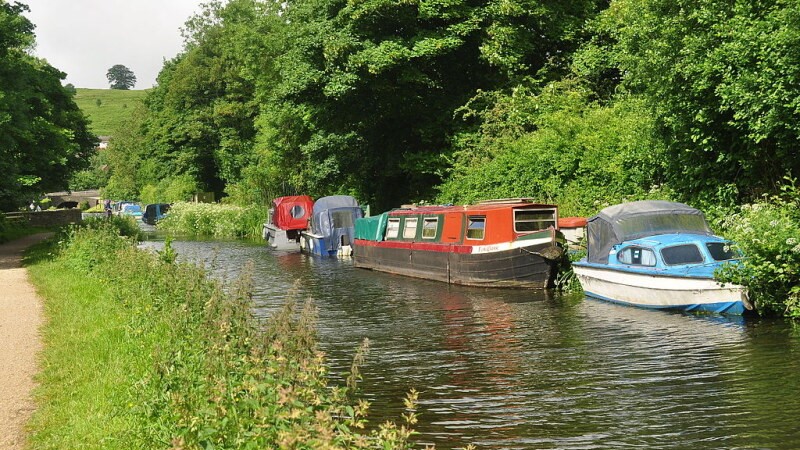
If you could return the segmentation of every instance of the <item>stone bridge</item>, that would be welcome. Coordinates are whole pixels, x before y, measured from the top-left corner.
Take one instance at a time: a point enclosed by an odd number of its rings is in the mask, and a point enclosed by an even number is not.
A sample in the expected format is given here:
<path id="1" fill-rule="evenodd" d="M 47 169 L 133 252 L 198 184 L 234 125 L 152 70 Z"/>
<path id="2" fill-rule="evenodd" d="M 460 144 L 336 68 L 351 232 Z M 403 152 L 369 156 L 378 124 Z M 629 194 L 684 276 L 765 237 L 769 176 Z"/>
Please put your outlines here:
<path id="1" fill-rule="evenodd" d="M 84 201 L 88 202 L 90 208 L 101 202 L 100 191 L 98 190 L 87 190 L 85 191 L 57 192 L 44 194 L 51 200 L 51 205 L 57 208 L 72 208 L 77 207 L 80 202 Z"/>

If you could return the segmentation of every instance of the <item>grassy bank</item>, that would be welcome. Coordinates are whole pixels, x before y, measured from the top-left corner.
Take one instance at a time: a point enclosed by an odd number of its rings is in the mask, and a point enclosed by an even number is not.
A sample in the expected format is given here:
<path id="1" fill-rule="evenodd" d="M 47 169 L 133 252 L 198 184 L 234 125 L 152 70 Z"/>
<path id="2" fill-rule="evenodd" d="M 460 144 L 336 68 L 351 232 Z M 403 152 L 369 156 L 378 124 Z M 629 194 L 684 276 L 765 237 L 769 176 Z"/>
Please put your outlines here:
<path id="1" fill-rule="evenodd" d="M 93 229 L 75 230 L 60 237 L 61 245 L 40 246 L 28 255 L 31 278 L 45 301 L 47 319 L 37 411 L 32 420 L 30 441 L 33 448 L 342 448 L 408 448 L 409 428 L 387 424 L 365 433 L 367 403 L 356 399 L 352 388 L 329 386 L 323 355 L 316 348 L 313 307 L 307 303 L 303 308 L 292 302 L 266 323 L 260 323 L 252 317 L 249 282 L 244 278 L 224 292 L 220 285 L 208 280 L 202 270 L 191 265 L 174 263 L 174 254 L 168 249 L 158 255 L 137 249 L 132 239 L 119 237 L 117 228 L 96 221 Z M 415 421 L 412 410 L 405 422 Z"/>
<path id="2" fill-rule="evenodd" d="M 78 106 L 91 121 L 90 128 L 93 133 L 104 136 L 113 135 L 117 129 L 132 113 L 138 104 L 142 102 L 146 94 L 147 90 L 123 90 L 101 89 L 86 89 L 80 88 L 76 90 L 75 101 Z"/>

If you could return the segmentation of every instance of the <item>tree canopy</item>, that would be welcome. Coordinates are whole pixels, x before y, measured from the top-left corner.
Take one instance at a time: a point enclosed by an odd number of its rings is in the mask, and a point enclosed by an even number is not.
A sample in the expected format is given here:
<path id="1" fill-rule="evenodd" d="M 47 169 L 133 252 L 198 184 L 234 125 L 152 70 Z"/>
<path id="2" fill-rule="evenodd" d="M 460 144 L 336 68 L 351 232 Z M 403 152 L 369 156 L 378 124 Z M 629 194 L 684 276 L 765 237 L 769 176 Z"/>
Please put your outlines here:
<path id="1" fill-rule="evenodd" d="M 299 192 L 315 196 L 349 193 L 380 210 L 418 199 L 458 202 L 498 195 L 531 196 L 571 205 L 575 212 L 589 212 L 598 200 L 609 202 L 650 195 L 694 199 L 741 201 L 775 189 L 780 179 L 800 173 L 797 120 L 798 78 L 798 0 L 782 0 L 766 6 L 710 0 L 703 2 L 655 0 L 448 0 L 389 1 L 297 0 L 279 4 L 254 0 L 212 1 L 185 25 L 185 50 L 165 64 L 131 139 L 129 156 L 111 160 L 111 185 L 166 187 L 172 182 L 232 195 L 239 201 L 266 202 L 274 196 Z"/>
<path id="2" fill-rule="evenodd" d="M 110 84 L 111 89 L 127 90 L 133 88 L 136 82 L 136 77 L 132 71 L 124 65 L 117 64 L 108 69 L 106 76 Z"/>
<path id="3" fill-rule="evenodd" d="M 73 93 L 60 84 L 66 75 L 40 59 L 31 56 L 27 51 L 34 43 L 33 24 L 22 14 L 29 9 L 20 3 L 0 1 L 0 174 L 0 208 L 7 210 L 29 201 L 43 192 L 65 189 L 72 173 L 87 166 L 97 138 L 88 131 L 86 119 L 73 100 Z"/>

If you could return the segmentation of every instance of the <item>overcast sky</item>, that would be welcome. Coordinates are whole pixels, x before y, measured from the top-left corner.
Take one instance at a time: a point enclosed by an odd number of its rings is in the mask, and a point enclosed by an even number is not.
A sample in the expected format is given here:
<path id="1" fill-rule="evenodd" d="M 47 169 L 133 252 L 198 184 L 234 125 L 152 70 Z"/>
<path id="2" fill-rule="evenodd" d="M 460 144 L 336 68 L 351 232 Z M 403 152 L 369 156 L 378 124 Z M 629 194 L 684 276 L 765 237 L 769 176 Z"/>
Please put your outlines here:
<path id="1" fill-rule="evenodd" d="M 153 86 L 165 59 L 170 59 L 179 53 L 182 48 L 180 29 L 189 17 L 200 10 L 200 4 L 205 0 L 16 0 L 29 6 L 31 11 L 26 14 L 35 26 L 37 48 L 34 52 L 36 56 L 46 59 L 51 65 L 68 74 L 65 83 L 70 83 L 79 88 L 110 88 L 106 75 L 109 68 L 116 64 L 122 64 L 129 68 L 138 79 L 134 89 L 146 89 Z"/>

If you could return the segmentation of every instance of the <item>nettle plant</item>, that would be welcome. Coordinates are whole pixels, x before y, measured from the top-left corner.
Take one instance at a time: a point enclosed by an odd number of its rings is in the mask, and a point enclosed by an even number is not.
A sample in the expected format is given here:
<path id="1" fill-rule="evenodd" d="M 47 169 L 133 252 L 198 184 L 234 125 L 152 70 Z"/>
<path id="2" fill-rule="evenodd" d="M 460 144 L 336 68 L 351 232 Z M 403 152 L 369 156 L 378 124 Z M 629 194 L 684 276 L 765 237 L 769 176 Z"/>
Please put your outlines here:
<path id="1" fill-rule="evenodd" d="M 721 219 L 719 224 L 724 234 L 735 242 L 746 256 L 741 264 L 728 266 L 718 274 L 720 280 L 744 285 L 749 288 L 750 295 L 759 311 L 777 313 L 794 318 L 800 318 L 800 186 L 796 185 L 796 179 L 787 178 L 787 183 L 782 186 L 780 195 L 767 197 L 761 202 L 739 206 L 737 211 Z"/>

